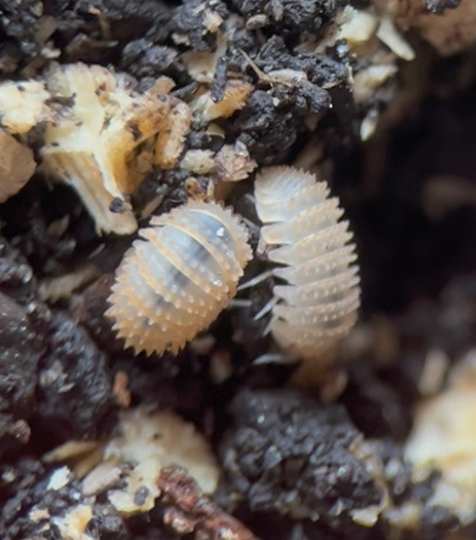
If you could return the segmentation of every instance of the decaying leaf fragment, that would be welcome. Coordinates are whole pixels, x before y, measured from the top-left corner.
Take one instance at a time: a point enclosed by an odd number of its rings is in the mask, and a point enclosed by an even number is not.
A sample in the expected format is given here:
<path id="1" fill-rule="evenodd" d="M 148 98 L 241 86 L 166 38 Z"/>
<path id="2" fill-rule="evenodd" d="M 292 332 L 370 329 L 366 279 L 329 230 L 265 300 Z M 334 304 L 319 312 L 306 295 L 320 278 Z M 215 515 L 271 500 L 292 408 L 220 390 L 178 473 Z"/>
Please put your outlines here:
<path id="1" fill-rule="evenodd" d="M 19 142 L 10 134 L 0 128 L 0 146 L 1 150 L 0 159 L 0 203 L 5 201 L 11 196 L 17 193 L 26 184 L 33 174 L 36 168 L 36 164 L 32 150 L 23 145 Z"/>
<path id="2" fill-rule="evenodd" d="M 246 147 L 242 142 L 238 140 L 233 145 L 225 144 L 216 155 L 214 161 L 214 165 L 213 176 L 218 180 L 224 182 L 236 182 L 246 179 L 257 166 L 257 164 L 251 157 Z"/>
<path id="3" fill-rule="evenodd" d="M 195 430 L 194 426 L 171 412 L 160 411 L 150 414 L 141 408 L 121 414 L 122 435 L 113 439 L 104 450 L 104 459 L 117 463 L 128 461 L 137 464 L 126 477 L 127 487 L 123 490 L 116 490 L 109 493 L 109 501 L 122 513 L 129 514 L 148 510 L 152 508 L 159 493 L 155 481 L 163 467 L 175 464 L 185 467 L 206 493 L 213 493 L 217 486 L 219 473 L 217 464 L 204 438 Z M 148 494 L 142 501 L 138 501 L 135 495 L 138 488 L 146 486 Z"/>
<path id="4" fill-rule="evenodd" d="M 394 24 L 394 20 L 389 12 L 381 6 L 369 6 L 359 9 L 349 5 L 340 11 L 335 23 L 326 33 L 325 38 L 319 41 L 315 52 L 322 53 L 330 46 L 335 46 L 340 41 L 345 40 L 349 52 L 354 61 L 347 66 L 352 75 L 352 90 L 355 103 L 367 109 L 367 114 L 362 120 L 360 130 L 361 140 L 366 140 L 372 136 L 378 124 L 379 112 L 376 97 L 381 89 L 398 73 L 398 59 L 409 61 L 414 60 L 415 53 L 411 46 Z M 390 3 L 394 0 L 381 0 Z M 375 0 L 375 4 L 381 1 Z"/>
<path id="5" fill-rule="evenodd" d="M 437 13 L 430 13 L 428 7 L 428 2 L 424 0 L 373 0 L 377 5 L 387 10 L 394 19 L 397 25 L 404 29 L 411 27 L 419 29 L 423 38 L 433 45 L 441 55 L 446 56 L 457 54 L 472 46 L 476 41 L 476 2 L 472 0 L 463 0 L 459 2 L 441 2 L 443 10 Z"/>
<path id="6" fill-rule="evenodd" d="M 195 427 L 174 413 L 167 411 L 148 412 L 143 408 L 123 411 L 120 416 L 119 433 L 108 441 L 95 443 L 71 442 L 65 444 L 44 456 L 44 460 L 50 462 L 68 459 L 75 459 L 72 469 L 76 476 L 83 477 L 82 490 L 86 497 L 106 492 L 110 503 L 124 516 L 149 511 L 155 504 L 156 498 L 161 494 L 156 482 L 162 468 L 172 465 L 183 467 L 196 481 L 204 493 L 212 494 L 218 485 L 219 469 L 211 450 L 202 435 L 196 431 Z"/>
<path id="7" fill-rule="evenodd" d="M 187 151 L 180 162 L 180 167 L 190 172 L 203 175 L 208 174 L 218 182 L 237 182 L 246 179 L 257 166 L 257 164 L 251 157 L 245 145 L 241 141 L 237 141 L 233 144 L 225 144 L 216 154 L 212 150 L 192 149 Z"/>
<path id="8" fill-rule="evenodd" d="M 61 299 L 70 298 L 73 292 L 81 288 L 90 283 L 99 277 L 98 269 L 93 265 L 84 265 L 75 269 L 71 272 L 56 276 L 47 277 L 41 280 L 39 287 L 39 293 L 43 300 L 49 302 L 56 302 Z"/>
<path id="9" fill-rule="evenodd" d="M 87 527 L 93 516 L 93 510 L 91 506 L 87 505 L 79 505 L 73 508 L 62 517 L 52 519 L 53 523 L 57 526 L 61 534 L 63 540 L 92 540 L 93 537 L 85 532 Z"/>
<path id="10" fill-rule="evenodd" d="M 172 109 L 170 113 L 164 121 L 164 125 L 161 131 L 158 135 L 155 148 L 154 163 L 158 165 L 163 169 L 170 169 L 175 166 L 184 148 L 185 138 L 190 128 L 192 118 L 192 114 L 188 105 L 183 102 L 178 102 Z"/>
<path id="11" fill-rule="evenodd" d="M 360 70 L 354 77 L 354 86 L 353 93 L 355 102 L 358 104 L 362 103 L 371 98 L 375 91 L 394 75 L 399 71 L 396 64 L 389 62 L 383 62 L 371 65 L 367 68 Z"/>
<path id="12" fill-rule="evenodd" d="M 242 109 L 245 105 L 247 99 L 253 90 L 253 85 L 239 80 L 229 80 L 226 86 L 223 99 L 217 102 L 212 99 L 210 90 L 196 97 L 190 104 L 192 110 L 197 120 L 208 122 L 218 118 L 228 118 L 236 111 Z"/>
<path id="13" fill-rule="evenodd" d="M 172 85 L 156 85 L 141 95 L 127 88 L 120 78 L 101 66 L 90 66 L 80 63 L 55 67 L 46 75 L 47 90 L 55 97 L 70 101 L 71 118 L 48 124 L 41 153 L 43 160 L 41 167 L 45 174 L 69 184 L 78 192 L 88 210 L 95 220 L 98 231 L 128 234 L 136 230 L 137 224 L 127 197 L 135 190 L 141 175 L 130 174 L 129 165 L 139 145 L 159 132 L 175 100 L 165 93 Z"/>
<path id="14" fill-rule="evenodd" d="M 221 509 L 216 503 L 204 496 L 194 479 L 188 475 L 186 471 L 178 467 L 170 466 L 162 470 L 157 480 L 157 484 L 161 494 L 161 500 L 166 506 L 164 514 L 164 523 L 171 526 L 178 534 L 197 533 L 197 537 L 212 540 L 224 539 L 231 540 L 259 540 L 244 525 Z"/>
<path id="15" fill-rule="evenodd" d="M 198 82 L 208 84 L 212 82 L 215 71 L 219 58 L 226 54 L 227 42 L 227 35 L 218 31 L 217 36 L 216 50 L 213 52 L 208 52 L 188 51 L 182 54 L 182 59 L 187 67 L 187 71 L 192 78 Z"/>
<path id="16" fill-rule="evenodd" d="M 208 174 L 212 170 L 214 166 L 213 151 L 209 150 L 193 149 L 189 149 L 186 153 L 180 163 L 180 167 L 185 170 L 201 175 Z"/>
<path id="17" fill-rule="evenodd" d="M 414 428 L 406 446 L 406 457 L 414 466 L 414 481 L 421 481 L 428 477 L 435 468 L 442 473 L 428 505 L 447 508 L 465 524 L 473 523 L 476 510 L 476 432 L 474 428 L 476 420 L 476 351 L 469 352 L 463 361 L 453 369 L 449 387 L 434 397 L 422 401 L 417 409 Z"/>
<path id="18" fill-rule="evenodd" d="M 14 134 L 20 134 L 28 132 L 31 128 L 43 121 L 53 121 L 56 117 L 56 110 L 48 105 L 52 95 L 46 90 L 44 82 L 34 81 L 15 82 L 9 81 L 0 84 L 0 125 L 8 132 Z"/>

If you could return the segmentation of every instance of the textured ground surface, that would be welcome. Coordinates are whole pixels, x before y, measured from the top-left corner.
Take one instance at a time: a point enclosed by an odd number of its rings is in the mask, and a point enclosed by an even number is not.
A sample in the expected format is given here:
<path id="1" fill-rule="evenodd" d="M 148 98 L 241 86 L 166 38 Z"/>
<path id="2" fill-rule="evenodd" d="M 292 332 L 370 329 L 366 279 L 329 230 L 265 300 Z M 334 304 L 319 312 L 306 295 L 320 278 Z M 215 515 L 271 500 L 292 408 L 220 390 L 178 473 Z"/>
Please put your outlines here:
<path id="1" fill-rule="evenodd" d="M 316 60 L 311 54 L 298 50 L 303 34 L 320 38 L 346 0 L 243 1 L 195 0 L 177 3 L 147 0 L 16 2 L 0 1 L 0 70 L 3 80 L 40 76 L 48 61 L 98 63 L 129 73 L 145 88 L 161 74 L 175 79 L 177 97 L 195 90 L 182 55 L 187 51 L 214 51 L 216 36 L 203 30 L 204 5 L 226 21 L 237 15 L 245 21 L 218 65 L 210 88 L 219 97 L 230 71 L 256 84 L 245 108 L 220 123 L 226 138 L 243 142 L 259 165 L 292 163 L 313 136 L 321 140 L 323 152 L 334 164 L 333 191 L 339 195 L 355 232 L 362 271 L 363 300 L 360 332 L 367 337 L 366 346 L 349 346 L 348 385 L 336 403 L 324 404 L 300 391 L 284 388 L 291 372 L 287 366 L 250 367 L 254 357 L 266 350 L 266 341 L 259 339 L 266 321 L 250 324 L 250 311 L 226 311 L 210 330 L 216 341 L 211 350 L 187 349 L 177 358 L 135 357 L 117 341 L 103 315 L 112 274 L 132 238 L 98 237 L 77 195 L 63 185 L 51 185 L 37 174 L 20 193 L 0 206 L 2 233 L 0 240 L 0 536 L 6 540 L 82 538 L 126 540 L 175 539 L 197 532 L 218 540 L 221 527 L 231 527 L 237 540 L 252 538 L 243 524 L 263 540 L 376 539 L 387 535 L 393 526 L 383 519 L 372 528 L 363 526 L 362 511 L 382 504 L 382 481 L 361 448 L 363 438 L 374 440 L 371 452 L 382 466 L 392 462 L 395 474 L 385 487 L 397 507 L 411 501 L 423 504 L 431 497 L 436 477 L 412 484 L 410 468 L 403 462 L 402 445 L 412 428 L 412 407 L 419 398 L 421 373 L 430 350 L 439 349 L 453 362 L 475 345 L 476 315 L 476 210 L 476 107 L 473 53 L 442 60 L 426 45 L 417 44 L 421 69 L 402 68 L 402 86 L 413 96 L 408 105 L 391 109 L 392 122 L 365 146 L 359 140 L 359 126 L 368 111 L 392 101 L 398 82 L 391 80 L 364 104 L 354 105 L 347 77 L 347 59 L 334 48 Z M 223 477 L 214 502 L 201 503 L 199 494 L 189 508 L 170 489 L 151 512 L 125 520 L 102 494 L 91 503 L 75 479 L 55 491 L 46 489 L 54 465 L 42 463 L 41 455 L 66 441 L 103 438 L 114 430 L 123 401 L 117 387 L 118 374 L 126 376 L 131 406 L 152 405 L 173 409 L 204 432 L 219 460 Z M 186 201 L 188 172 L 178 169 L 152 172 L 132 201 L 140 212 L 159 185 L 167 188 L 157 214 Z M 40 285 L 48 278 L 65 274 L 92 261 L 102 277 L 71 298 L 51 305 L 41 300 Z M 455 527 L 456 518 L 448 508 L 428 507 L 402 537 L 442 538 Z M 291 69 L 306 72 L 308 84 L 293 88 L 283 84 L 258 84 L 243 51 L 264 71 Z M 81 504 L 93 506 L 93 517 L 82 536 L 68 536 L 56 521 Z M 214 143 L 201 125 L 193 125 L 186 142 L 188 149 L 210 148 Z M 253 221 L 255 216 L 243 194 L 250 190 L 249 183 L 238 187 L 230 200 L 236 211 Z M 248 294 L 255 313 L 270 296 L 270 284 L 265 282 Z M 48 508 L 50 528 L 44 528 L 45 519 L 30 513 L 32 508 Z M 426 1 L 432 11 L 457 2 Z M 217 363 L 228 365 L 225 377 L 217 376 Z M 312 114 L 321 119 L 310 127 L 306 122 Z M 260 262 L 253 263 L 248 272 L 259 273 Z M 266 25 L 256 14 L 267 13 Z M 197 177 L 204 187 L 208 179 Z"/>

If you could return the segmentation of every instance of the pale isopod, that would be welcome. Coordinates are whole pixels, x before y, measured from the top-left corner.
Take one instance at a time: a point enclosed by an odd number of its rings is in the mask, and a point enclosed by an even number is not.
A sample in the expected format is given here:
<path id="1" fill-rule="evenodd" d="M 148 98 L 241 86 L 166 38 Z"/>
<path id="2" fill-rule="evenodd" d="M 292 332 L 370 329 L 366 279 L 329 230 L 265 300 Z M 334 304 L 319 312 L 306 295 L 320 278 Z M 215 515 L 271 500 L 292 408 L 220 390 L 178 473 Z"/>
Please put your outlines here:
<path id="1" fill-rule="evenodd" d="M 105 314 L 115 320 L 114 329 L 118 331 L 118 337 L 125 338 L 126 347 L 133 347 L 136 353 L 144 351 L 149 355 L 155 352 L 159 354 L 169 351 L 175 354 L 201 331 L 207 329 L 235 294 L 238 281 L 243 273 L 243 269 L 251 257 L 247 230 L 231 212 L 214 203 L 192 201 L 161 216 L 152 217 L 150 227 L 140 230 L 140 237 L 126 254 L 116 273 L 116 280 L 109 298 L 111 306 Z"/>
<path id="2" fill-rule="evenodd" d="M 339 221 L 343 213 L 338 198 L 329 198 L 329 189 L 326 182 L 318 182 L 314 175 L 289 167 L 271 167 L 259 174 L 255 183 L 255 192 L 257 212 L 262 223 L 261 238 L 268 250 L 268 259 L 276 265 L 272 270 L 274 277 L 286 283 L 274 285 L 270 329 L 276 342 L 286 353 L 297 358 L 305 359 L 318 357 L 344 337 L 355 323 L 360 302 L 358 266 L 354 263 L 356 259 L 355 246 L 352 242 L 353 235 L 348 229 L 348 221 Z"/>

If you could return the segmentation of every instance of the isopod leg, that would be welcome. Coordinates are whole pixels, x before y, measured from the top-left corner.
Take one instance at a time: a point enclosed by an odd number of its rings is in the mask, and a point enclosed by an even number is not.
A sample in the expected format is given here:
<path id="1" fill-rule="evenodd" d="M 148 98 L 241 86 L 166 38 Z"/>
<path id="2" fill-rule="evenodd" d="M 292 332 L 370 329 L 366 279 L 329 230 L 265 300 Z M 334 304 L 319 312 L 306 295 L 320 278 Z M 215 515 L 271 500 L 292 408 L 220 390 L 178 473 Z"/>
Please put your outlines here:
<path id="1" fill-rule="evenodd" d="M 237 291 L 239 291 L 247 289 L 255 286 L 269 278 L 273 276 L 273 272 L 272 270 L 268 270 L 258 275 L 246 282 L 238 286 Z"/>

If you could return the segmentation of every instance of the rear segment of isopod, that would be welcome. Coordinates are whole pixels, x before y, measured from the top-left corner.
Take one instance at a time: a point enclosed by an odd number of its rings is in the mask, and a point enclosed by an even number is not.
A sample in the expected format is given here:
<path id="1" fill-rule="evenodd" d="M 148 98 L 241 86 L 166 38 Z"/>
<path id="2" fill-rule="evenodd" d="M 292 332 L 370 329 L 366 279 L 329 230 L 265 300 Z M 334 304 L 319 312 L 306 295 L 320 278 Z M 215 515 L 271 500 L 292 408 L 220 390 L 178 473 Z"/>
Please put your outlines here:
<path id="1" fill-rule="evenodd" d="M 359 278 L 354 245 L 347 221 L 339 221 L 343 213 L 338 198 L 329 198 L 329 188 L 325 182 L 317 182 L 314 175 L 289 167 L 272 167 L 263 171 L 256 179 L 255 192 L 258 214 L 263 224 L 261 235 L 269 250 L 268 259 L 274 263 L 273 274 L 285 283 L 276 285 L 273 290 L 276 302 L 272 311 L 271 332 L 276 342 L 290 355 L 305 359 L 317 358 L 344 337 L 355 323 L 360 302 Z"/>
<path id="2" fill-rule="evenodd" d="M 116 273 L 116 280 L 109 299 L 111 306 L 105 314 L 115 320 L 114 328 L 120 338 L 124 338 L 127 347 L 133 347 L 136 353 L 144 351 L 148 354 L 170 352 L 176 354 L 184 345 L 212 323 L 236 292 L 237 284 L 251 255 L 246 229 L 232 213 L 217 204 L 192 201 L 161 216 L 152 218 L 149 227 L 140 231 L 140 237 L 126 254 Z"/>

